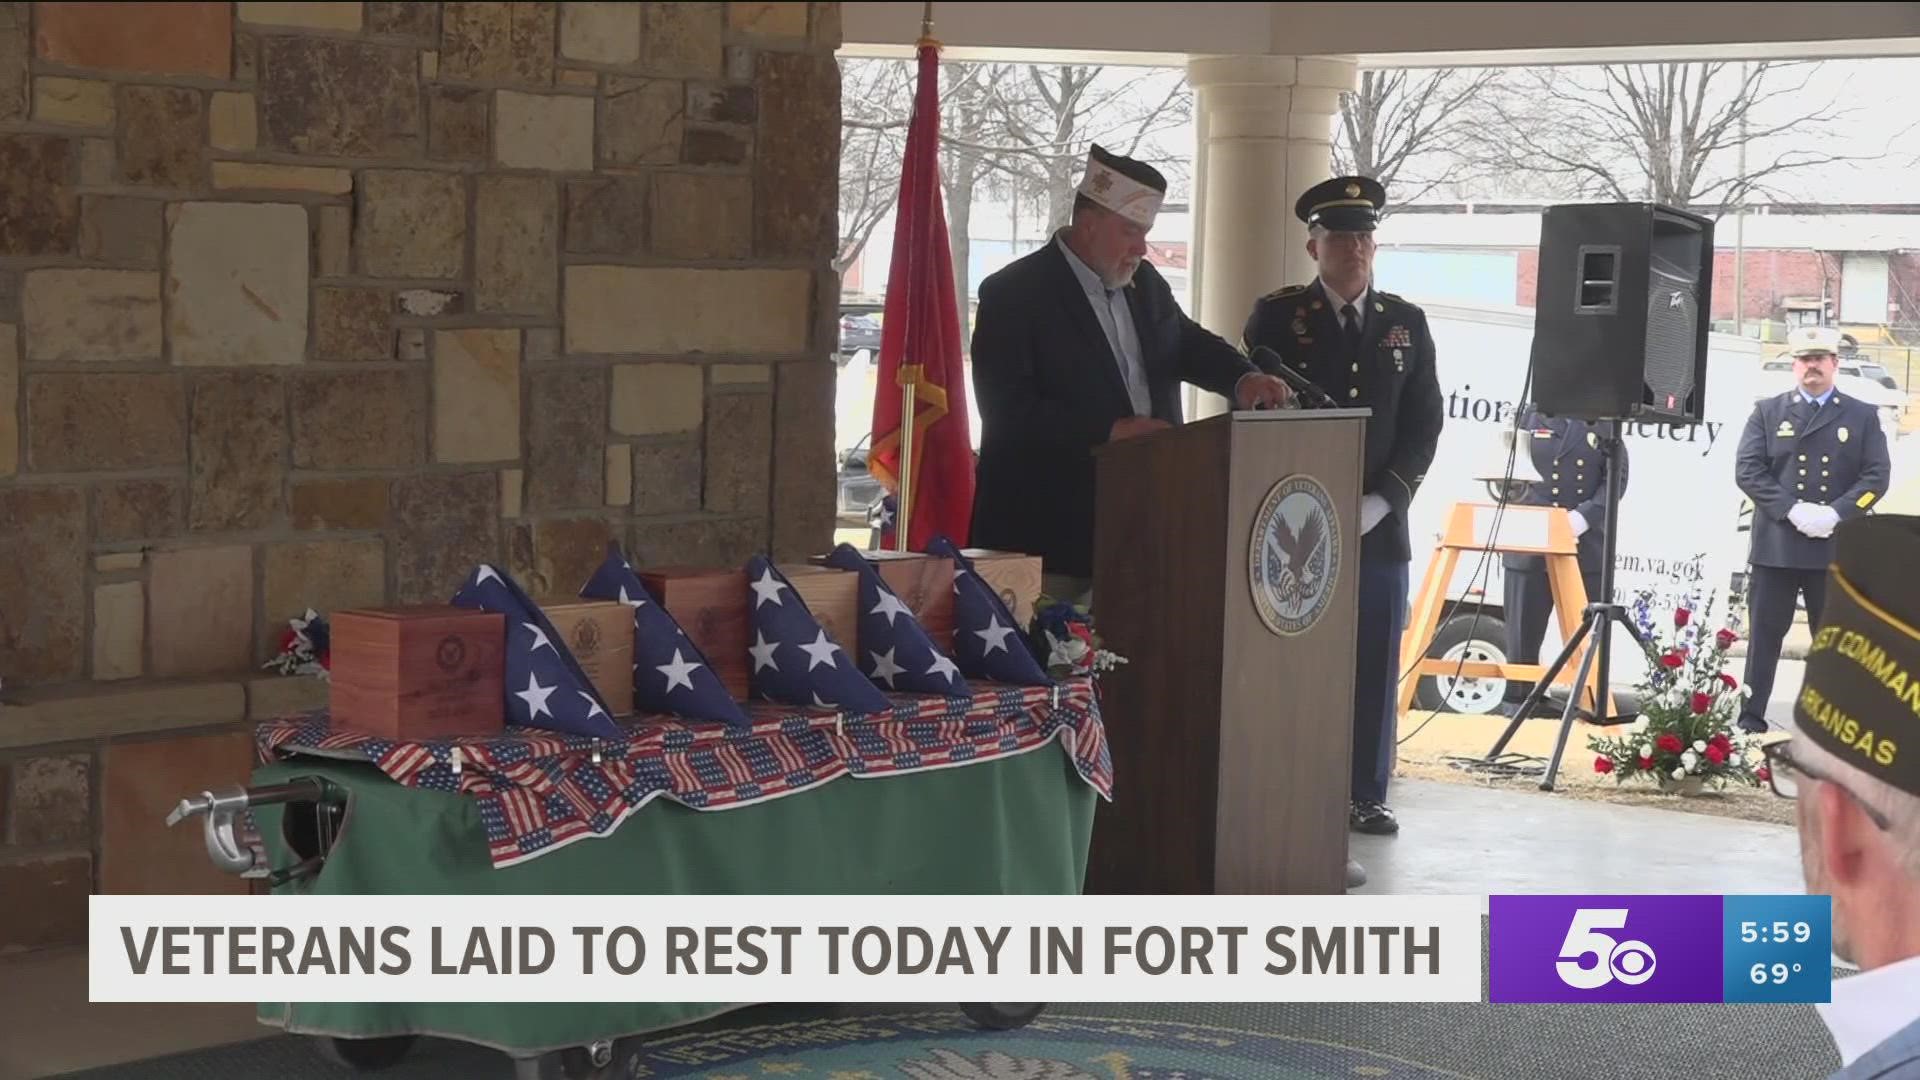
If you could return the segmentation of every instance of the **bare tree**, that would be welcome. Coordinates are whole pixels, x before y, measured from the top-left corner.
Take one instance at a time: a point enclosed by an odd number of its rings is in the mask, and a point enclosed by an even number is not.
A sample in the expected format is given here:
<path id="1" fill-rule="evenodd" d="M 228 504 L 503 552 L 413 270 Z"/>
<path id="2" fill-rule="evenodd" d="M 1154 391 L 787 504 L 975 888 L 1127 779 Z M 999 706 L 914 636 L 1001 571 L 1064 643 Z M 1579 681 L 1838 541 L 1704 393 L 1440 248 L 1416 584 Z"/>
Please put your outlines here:
<path id="1" fill-rule="evenodd" d="M 1076 181 L 1091 143 L 1128 156 L 1140 156 L 1145 148 L 1155 149 L 1156 166 L 1168 176 L 1170 191 L 1187 179 L 1183 155 L 1167 155 L 1157 139 L 1191 121 L 1192 95 L 1179 71 L 1040 64 L 1027 69 L 1025 83 L 1003 84 L 999 101 L 1003 111 L 1005 159 L 1004 166 L 1019 176 L 1023 193 L 1045 199 L 1050 226 L 1064 225 L 1070 215 Z"/>
<path id="2" fill-rule="evenodd" d="M 1503 73 L 1498 69 L 1369 69 L 1362 72 L 1359 88 L 1343 95 L 1332 150 L 1336 174 L 1366 176 L 1378 180 L 1389 189 L 1389 207 L 1414 202 L 1443 185 L 1458 185 L 1470 179 L 1475 170 L 1474 156 L 1466 151 L 1475 140 L 1481 99 L 1499 83 Z"/>
<path id="3" fill-rule="evenodd" d="M 1563 197 L 1657 202 L 1716 215 L 1764 196 L 1775 199 L 1790 197 L 1777 186 L 1789 174 L 1821 166 L 1882 156 L 1830 153 L 1809 144 L 1848 113 L 1837 97 L 1815 105 L 1806 93 L 1820 63 L 1714 62 L 1521 69 L 1513 92 L 1488 96 L 1494 119 L 1478 142 L 1477 158 L 1490 169 L 1526 172 Z"/>
<path id="4" fill-rule="evenodd" d="M 839 194 L 839 240 L 833 265 L 836 273 L 843 273 L 861 254 L 877 225 L 894 209 L 898 199 L 900 171 L 912 101 L 914 66 L 895 61 L 854 59 L 843 62 L 842 143 Z"/>

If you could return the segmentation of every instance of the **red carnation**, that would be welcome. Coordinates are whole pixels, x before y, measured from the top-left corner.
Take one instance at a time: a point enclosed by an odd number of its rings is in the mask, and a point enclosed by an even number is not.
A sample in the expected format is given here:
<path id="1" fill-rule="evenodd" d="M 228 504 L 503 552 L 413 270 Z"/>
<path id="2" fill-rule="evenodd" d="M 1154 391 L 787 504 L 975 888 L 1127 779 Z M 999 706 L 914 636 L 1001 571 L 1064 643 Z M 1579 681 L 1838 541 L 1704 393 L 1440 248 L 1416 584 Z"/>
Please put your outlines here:
<path id="1" fill-rule="evenodd" d="M 280 652 L 284 653 L 291 649 L 297 640 L 297 636 L 294 630 L 290 627 L 282 631 L 279 639 L 278 648 Z"/>
<path id="2" fill-rule="evenodd" d="M 1689 623 L 1691 616 L 1691 610 L 1683 607 L 1676 610 L 1674 618 L 1675 627 L 1684 627 Z"/>
<path id="3" fill-rule="evenodd" d="M 1710 695 L 1696 691 L 1691 700 L 1692 710 L 1695 714 L 1705 714 L 1712 706 L 1712 699 Z"/>
<path id="4" fill-rule="evenodd" d="M 1723 629 L 1716 633 L 1716 640 L 1720 648 L 1723 650 L 1730 648 L 1737 639 L 1737 635 L 1733 633 L 1730 629 Z"/>
<path id="5" fill-rule="evenodd" d="M 1604 756 L 1600 756 L 1595 759 L 1594 767 L 1595 771 L 1602 774 L 1611 773 L 1614 769 L 1614 765 L 1610 758 Z"/>
<path id="6" fill-rule="evenodd" d="M 1717 747 L 1724 752 L 1731 751 L 1731 740 L 1724 732 L 1715 735 L 1708 741 L 1710 746 Z"/>
<path id="7" fill-rule="evenodd" d="M 1654 765 L 1654 759 L 1649 756 L 1643 756 L 1639 758 L 1639 764 L 1642 769 L 1651 770 Z"/>
<path id="8" fill-rule="evenodd" d="M 1771 775 L 1769 766 L 1761 765 L 1755 772 L 1755 776 L 1757 780 L 1763 783 L 1770 781 Z"/>
<path id="9" fill-rule="evenodd" d="M 1677 669 L 1684 664 L 1684 657 L 1678 652 L 1670 652 L 1665 654 L 1661 657 L 1660 662 L 1663 666 L 1669 669 Z"/>
<path id="10" fill-rule="evenodd" d="M 1716 765 L 1723 764 L 1727 756 L 1727 751 L 1719 745 L 1710 742 L 1704 754 L 1710 762 Z"/>
<path id="11" fill-rule="evenodd" d="M 1719 677 L 1723 684 L 1729 689 L 1737 689 L 1738 685 L 1737 681 L 1730 675 L 1723 672 Z"/>
<path id="12" fill-rule="evenodd" d="M 1680 753 L 1685 746 L 1677 735 L 1670 732 L 1660 735 L 1656 741 L 1656 746 L 1661 750 L 1668 753 Z"/>

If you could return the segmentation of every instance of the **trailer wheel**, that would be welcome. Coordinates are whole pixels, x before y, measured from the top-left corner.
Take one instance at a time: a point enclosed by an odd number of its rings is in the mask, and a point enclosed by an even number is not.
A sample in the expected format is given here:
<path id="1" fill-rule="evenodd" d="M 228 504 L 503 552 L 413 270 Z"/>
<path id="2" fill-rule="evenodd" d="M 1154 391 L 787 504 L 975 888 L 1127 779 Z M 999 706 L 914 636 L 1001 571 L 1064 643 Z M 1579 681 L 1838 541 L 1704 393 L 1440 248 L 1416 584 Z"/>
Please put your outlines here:
<path id="1" fill-rule="evenodd" d="M 411 1050 L 416 1038 L 413 1034 L 362 1039 L 324 1036 L 316 1037 L 318 1053 L 330 1062 L 361 1072 L 379 1071 L 398 1063 Z"/>
<path id="2" fill-rule="evenodd" d="M 1010 1030 L 1024 1027 L 1037 1017 L 1046 1007 L 1044 1003 L 1026 1004 L 963 1004 L 959 1005 L 963 1013 L 979 1027 L 990 1030 Z"/>
<path id="3" fill-rule="evenodd" d="M 1506 629 L 1503 619 L 1487 614 L 1465 614 L 1451 617 L 1439 627 L 1427 652 L 1427 658 L 1453 661 L 1504 663 L 1507 659 L 1505 652 Z M 1498 712 L 1505 696 L 1509 680 L 1497 677 L 1465 677 L 1457 679 L 1450 673 L 1421 676 L 1416 693 L 1416 706 L 1423 710 L 1482 715 Z"/>

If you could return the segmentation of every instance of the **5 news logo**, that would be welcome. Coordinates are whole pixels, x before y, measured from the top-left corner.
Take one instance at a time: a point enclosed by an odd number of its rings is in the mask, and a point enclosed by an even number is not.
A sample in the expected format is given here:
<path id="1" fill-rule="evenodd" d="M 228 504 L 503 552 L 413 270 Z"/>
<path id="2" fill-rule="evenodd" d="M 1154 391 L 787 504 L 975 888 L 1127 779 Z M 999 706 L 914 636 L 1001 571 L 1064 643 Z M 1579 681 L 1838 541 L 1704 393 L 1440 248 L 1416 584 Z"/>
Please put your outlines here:
<path id="1" fill-rule="evenodd" d="M 1495 896 L 1490 905 L 1489 999 L 1494 1002 L 1778 1002 L 1809 1003 L 1830 1001 L 1831 971 L 1830 899 L 1823 896 L 1624 895 L 1620 896 Z"/>

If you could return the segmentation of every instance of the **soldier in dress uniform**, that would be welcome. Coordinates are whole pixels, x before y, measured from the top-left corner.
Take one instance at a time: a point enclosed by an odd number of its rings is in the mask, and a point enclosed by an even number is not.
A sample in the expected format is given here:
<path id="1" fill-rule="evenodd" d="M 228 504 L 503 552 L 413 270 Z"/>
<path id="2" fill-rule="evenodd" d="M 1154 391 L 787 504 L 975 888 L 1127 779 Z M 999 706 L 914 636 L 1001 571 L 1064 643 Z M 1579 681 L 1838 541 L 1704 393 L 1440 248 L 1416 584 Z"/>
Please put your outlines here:
<path id="1" fill-rule="evenodd" d="M 1407 524 L 1409 507 L 1434 456 L 1446 413 L 1436 373 L 1435 347 L 1422 309 L 1373 285 L 1374 232 L 1387 196 L 1383 185 L 1368 177 L 1337 177 L 1314 186 L 1296 200 L 1295 213 L 1308 227 L 1307 251 L 1319 268 L 1313 283 L 1287 286 L 1258 300 L 1242 334 L 1247 351 L 1264 345 L 1343 406 L 1368 408 L 1360 523 L 1359 616 L 1354 703 L 1350 826 L 1361 832 L 1396 833 L 1398 825 L 1386 801 L 1397 727 L 1397 688 L 1401 677 L 1399 643 L 1406 616 L 1411 548 Z"/>
<path id="2" fill-rule="evenodd" d="M 1737 455 L 1737 483 L 1754 505 L 1751 530 L 1748 652 L 1744 677 L 1751 692 L 1738 723 L 1749 732 L 1767 731 L 1765 716 L 1783 638 L 1793 623 L 1796 599 L 1804 597 L 1810 629 L 1818 628 L 1826 591 L 1826 570 L 1832 558 L 1831 535 L 1839 522 L 1864 515 L 1887 491 L 1890 471 L 1888 444 L 1875 407 L 1840 394 L 1834 386 L 1841 335 L 1829 327 L 1802 327 L 1790 336 L 1796 388 L 1758 402 L 1745 428 Z"/>
<path id="3" fill-rule="evenodd" d="M 1601 593 L 1607 522 L 1608 459 L 1603 441 L 1611 428 L 1581 419 L 1547 416 L 1528 404 L 1516 421 L 1517 453 L 1527 453 L 1542 482 L 1531 484 L 1515 505 L 1560 507 L 1567 510 L 1577 541 L 1577 559 L 1589 602 L 1604 602 Z M 1507 661 L 1514 663 L 1537 663 L 1553 601 L 1544 556 L 1514 553 L 1503 555 Z M 1505 698 L 1512 707 L 1523 702 L 1533 684 L 1516 680 L 1509 682 Z M 1622 444 L 1620 488 L 1624 494 L 1629 473 L 1626 448 Z"/>

